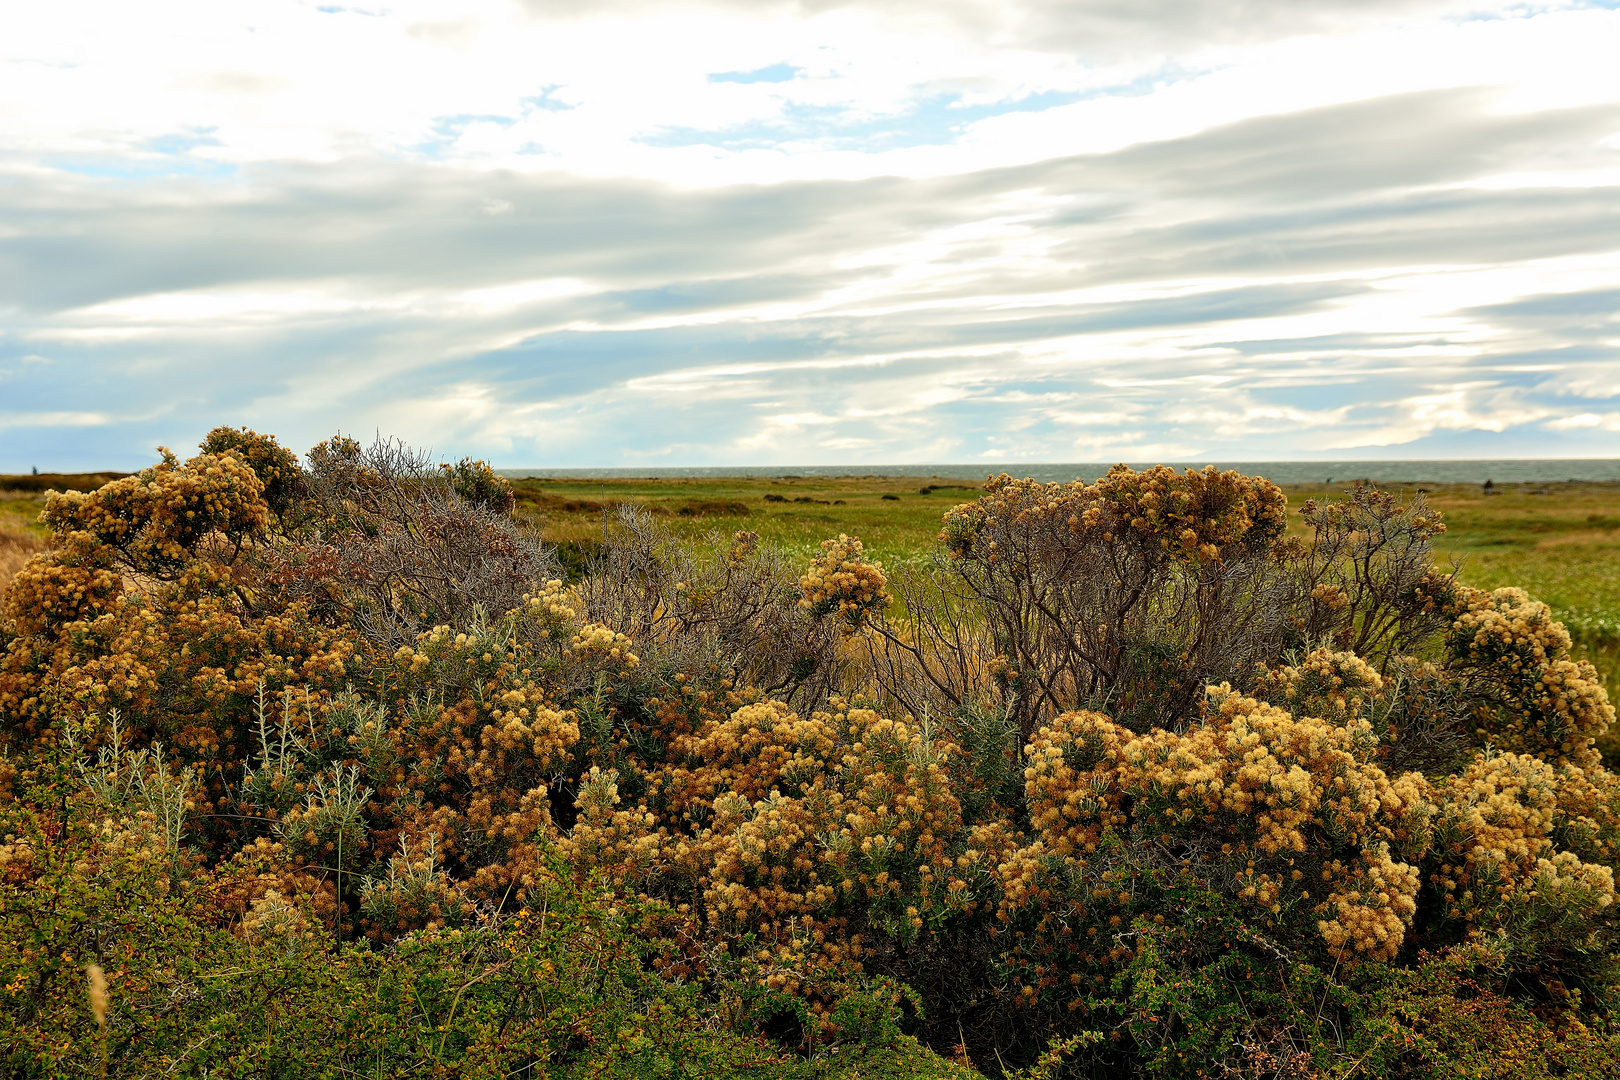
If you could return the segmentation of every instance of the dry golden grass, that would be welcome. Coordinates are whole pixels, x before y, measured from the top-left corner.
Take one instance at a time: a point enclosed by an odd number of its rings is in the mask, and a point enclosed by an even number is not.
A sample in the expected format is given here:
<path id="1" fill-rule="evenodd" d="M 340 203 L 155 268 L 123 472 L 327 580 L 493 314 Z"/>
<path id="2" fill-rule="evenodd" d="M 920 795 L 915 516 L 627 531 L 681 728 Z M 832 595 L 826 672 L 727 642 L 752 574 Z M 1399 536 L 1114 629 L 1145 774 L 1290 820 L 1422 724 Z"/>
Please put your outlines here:
<path id="1" fill-rule="evenodd" d="M 25 520 L 12 514 L 0 515 L 0 593 L 4 590 L 11 580 L 32 555 L 46 548 L 46 538 L 26 528 Z"/>

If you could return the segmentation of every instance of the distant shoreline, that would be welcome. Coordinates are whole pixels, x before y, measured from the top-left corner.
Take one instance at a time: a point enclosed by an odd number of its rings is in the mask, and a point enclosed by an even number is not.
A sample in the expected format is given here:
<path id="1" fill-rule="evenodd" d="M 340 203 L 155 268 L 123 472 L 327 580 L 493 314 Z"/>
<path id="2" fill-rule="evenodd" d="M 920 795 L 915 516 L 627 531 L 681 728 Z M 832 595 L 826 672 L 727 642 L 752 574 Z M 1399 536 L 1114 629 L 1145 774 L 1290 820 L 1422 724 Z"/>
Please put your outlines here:
<path id="1" fill-rule="evenodd" d="M 1363 479 L 1379 483 L 1508 483 L 1591 482 L 1620 481 L 1620 459 L 1483 459 L 1411 461 L 1393 460 L 1382 461 L 1164 462 L 1177 469 L 1213 464 L 1219 469 L 1266 477 L 1280 484 L 1304 484 Z M 987 475 L 1007 473 L 1048 482 L 1065 482 L 1079 478 L 1089 481 L 1105 474 L 1113 463 L 980 463 L 897 465 L 891 464 L 579 468 L 502 468 L 495 471 L 508 478 L 557 479 L 644 479 L 752 477 L 919 477 L 981 481 Z M 1133 468 L 1144 469 L 1158 462 L 1130 462 Z"/>

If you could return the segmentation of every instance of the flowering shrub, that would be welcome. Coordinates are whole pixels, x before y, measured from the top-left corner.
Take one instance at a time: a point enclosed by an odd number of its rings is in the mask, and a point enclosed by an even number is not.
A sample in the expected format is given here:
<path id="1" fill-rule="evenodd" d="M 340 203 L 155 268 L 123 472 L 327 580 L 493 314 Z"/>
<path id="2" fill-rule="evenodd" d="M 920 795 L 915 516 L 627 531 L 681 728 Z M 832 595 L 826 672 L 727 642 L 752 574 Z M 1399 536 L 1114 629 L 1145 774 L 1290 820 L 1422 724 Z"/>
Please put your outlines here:
<path id="1" fill-rule="evenodd" d="M 443 464 L 438 467 L 458 496 L 465 501 L 497 513 L 509 513 L 513 508 L 515 500 L 509 483 L 482 460 L 464 458 L 453 465 Z"/>
<path id="2" fill-rule="evenodd" d="M 1582 766 L 1596 765 L 1598 758 L 1592 742 L 1611 725 L 1616 715 L 1597 674 L 1589 662 L 1569 660 L 1570 637 L 1545 604 L 1533 601 L 1521 589 L 1505 588 L 1490 593 L 1463 588 L 1455 603 L 1458 612 L 1445 641 L 1452 662 L 1482 684 L 1477 733 L 1482 742 Z"/>
<path id="3" fill-rule="evenodd" d="M 728 717 L 711 719 L 672 745 L 672 763 L 645 776 L 645 797 L 631 809 L 622 808 L 618 773 L 594 770 L 579 792 L 580 821 L 559 848 L 576 867 L 608 874 L 646 894 L 664 896 L 692 923 L 692 932 L 751 936 L 765 947 L 753 959 L 768 969 L 791 959 L 792 969 L 761 974 L 767 985 L 791 991 L 865 968 L 865 959 L 894 944 L 908 946 L 937 930 L 944 915 L 977 906 L 963 872 L 978 863 L 978 853 L 964 854 L 966 831 L 949 779 L 952 745 L 929 730 L 833 699 L 830 710 L 801 719 L 776 701 L 743 705 Z M 829 1022 L 830 1002 L 816 999 L 811 1008 Z"/>
<path id="4" fill-rule="evenodd" d="M 821 553 L 813 559 L 809 569 L 799 582 L 805 598 L 800 603 L 818 617 L 836 612 L 853 627 L 858 627 L 868 614 L 880 611 L 891 602 L 881 567 L 866 560 L 860 540 L 841 534 L 837 539 L 822 542 Z"/>
<path id="5" fill-rule="evenodd" d="M 51 496 L 45 515 L 55 543 L 23 566 L 0 605 L 0 910 L 17 935 L 0 949 L 1 1010 L 28 1062 L 67 1061 L 32 1029 L 58 1024 L 83 1065 L 90 1031 L 132 1031 L 129 977 L 199 979 L 139 952 L 190 934 L 233 971 L 375 969 L 435 1006 L 387 1028 L 401 1059 L 559 1069 L 608 1037 L 588 1016 L 546 1027 L 560 978 L 578 1003 L 603 971 L 636 972 L 638 1003 L 741 1033 L 756 1021 L 805 1052 L 896 1040 L 901 1024 L 991 1073 L 1345 1076 L 1375 1058 L 1388 1075 L 1435 1067 L 1432 1046 L 1386 1044 L 1388 1030 L 1425 1037 L 1410 1002 L 1434 999 L 1439 970 L 1474 988 L 1436 1008 L 1436 1029 L 1459 1030 L 1473 1000 L 1583 1040 L 1568 1060 L 1604 1061 L 1620 936 L 1612 869 L 1620 855 L 1620 785 L 1591 748 L 1615 718 L 1599 681 L 1547 609 L 1517 590 L 1478 593 L 1436 570 L 1427 556 L 1439 515 L 1374 491 L 1302 509 L 1305 538 L 1288 539 L 1283 495 L 1266 481 L 1230 473 L 1117 468 L 1094 485 L 993 478 L 980 499 L 945 514 L 937 560 L 890 575 L 843 535 L 796 569 L 744 531 L 686 550 L 633 510 L 618 514 L 590 574 L 565 586 L 549 553 L 510 516 L 510 489 L 481 461 L 438 468 L 399 444 L 330 439 L 299 463 L 267 435 L 221 427 L 183 464 L 176 457 L 90 493 Z M 66 986 L 92 957 L 107 974 L 107 1020 L 72 1018 Z M 669 1039 L 674 1027 L 619 1011 L 614 1023 Z M 553 911 L 569 911 L 567 940 L 547 939 Z M 159 921 L 121 938 L 133 909 Z M 417 961 L 458 970 L 456 988 Z"/>
<path id="6" fill-rule="evenodd" d="M 1371 759 L 1377 743 L 1366 720 L 1337 723 L 1288 711 L 1223 689 L 1213 692 L 1207 722 L 1180 735 L 1162 731 L 1137 737 L 1096 713 L 1065 713 L 1029 745 L 1028 792 L 1036 843 L 1016 853 L 1004 872 L 1015 878 L 1000 912 L 1005 920 L 1015 919 L 1030 888 L 1030 864 L 1061 858 L 1063 888 L 1094 893 L 1097 876 L 1086 872 L 1106 833 L 1180 853 L 1182 868 L 1230 891 L 1235 901 L 1265 918 L 1289 910 L 1316 916 L 1316 928 L 1332 957 L 1387 959 L 1396 955 L 1416 909 L 1418 870 L 1391 852 L 1418 859 L 1426 852 L 1433 808 L 1423 776 L 1410 773 L 1390 781 Z M 1296 686 L 1310 679 L 1297 669 L 1284 669 L 1276 682 Z M 1319 652 L 1310 659 L 1318 668 L 1330 665 L 1332 657 Z M 1109 902 L 1109 919 L 1118 917 L 1117 903 Z M 1101 895 L 1112 898 L 1117 889 L 1105 886 Z M 1077 894 L 1076 911 L 1089 905 Z"/>

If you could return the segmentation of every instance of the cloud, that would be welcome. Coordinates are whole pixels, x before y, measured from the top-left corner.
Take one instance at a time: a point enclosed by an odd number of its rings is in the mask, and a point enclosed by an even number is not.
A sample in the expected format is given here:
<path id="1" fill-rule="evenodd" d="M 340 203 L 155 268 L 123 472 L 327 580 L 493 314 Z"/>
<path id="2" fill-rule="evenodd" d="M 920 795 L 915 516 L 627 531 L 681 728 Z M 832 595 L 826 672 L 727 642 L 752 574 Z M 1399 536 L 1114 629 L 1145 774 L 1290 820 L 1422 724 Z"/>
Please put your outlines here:
<path id="1" fill-rule="evenodd" d="M 1598 74 L 1620 39 L 1620 13 L 1566 4 L 1523 10 L 1460 4 L 829 4 L 571 8 L 467 4 L 453 23 L 414 3 L 368 13 L 283 4 L 244 22 L 217 4 L 189 6 L 170 43 L 125 8 L 34 10 L 0 52 L 0 262 L 0 468 L 134 465 L 158 442 L 186 445 L 215 422 L 250 423 L 305 446 L 337 429 L 391 434 L 512 465 L 1064 459 L 1080 454 L 1270 459 L 1344 452 L 1620 454 L 1620 339 L 1614 283 L 1620 270 L 1620 92 Z"/>
<path id="2" fill-rule="evenodd" d="M 0 413 L 0 425 L 20 427 L 40 427 L 67 428 L 103 426 L 110 422 L 110 417 L 105 413 L 58 411 L 39 411 L 35 412 L 22 412 Z"/>

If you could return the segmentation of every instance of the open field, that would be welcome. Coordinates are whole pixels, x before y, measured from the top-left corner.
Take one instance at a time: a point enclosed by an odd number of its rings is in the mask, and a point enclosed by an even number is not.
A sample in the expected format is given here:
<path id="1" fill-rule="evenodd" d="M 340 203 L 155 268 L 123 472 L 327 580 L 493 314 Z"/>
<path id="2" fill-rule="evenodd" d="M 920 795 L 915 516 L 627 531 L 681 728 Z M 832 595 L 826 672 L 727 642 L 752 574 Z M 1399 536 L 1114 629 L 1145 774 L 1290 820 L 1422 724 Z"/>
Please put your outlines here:
<path id="1" fill-rule="evenodd" d="M 624 501 L 648 507 L 681 536 L 694 537 L 716 530 L 753 529 L 767 541 L 807 556 L 821 539 L 844 532 L 860 536 L 876 558 L 894 561 L 916 557 L 932 544 L 943 512 L 976 496 L 979 480 L 967 478 L 920 479 L 915 477 L 716 479 L 536 479 L 515 481 L 521 511 L 537 520 L 547 540 L 584 546 L 601 537 L 602 510 Z M 1464 581 L 1485 588 L 1518 583 L 1563 612 L 1590 620 L 1620 617 L 1620 483 L 1501 484 L 1488 496 L 1477 485 L 1393 486 L 1405 499 L 1422 495 L 1445 515 L 1449 530 L 1438 547 L 1442 560 L 1458 560 Z M 1348 484 L 1285 486 L 1291 506 L 1344 494 Z"/>
<path id="2" fill-rule="evenodd" d="M 576 566 L 601 536 L 603 510 L 614 503 L 629 502 L 650 508 L 679 535 L 693 539 L 717 530 L 754 529 L 766 540 L 807 559 L 821 540 L 844 532 L 861 537 L 875 560 L 893 563 L 919 557 L 932 545 L 943 514 L 955 504 L 975 499 L 980 478 L 855 477 L 851 478 L 545 479 L 515 481 L 521 511 L 537 520 L 545 538 L 557 543 L 569 566 Z M 1620 483 L 1499 484 L 1489 496 L 1477 485 L 1389 485 L 1405 499 L 1422 496 L 1444 513 L 1449 529 L 1436 550 L 1441 563 L 1455 561 L 1465 582 L 1485 589 L 1517 584 L 1551 605 L 1575 636 L 1579 652 L 1599 667 L 1612 699 L 1620 700 Z M 1285 485 L 1291 508 L 1311 499 L 1340 498 L 1351 485 Z"/>
<path id="3" fill-rule="evenodd" d="M 602 536 L 603 512 L 622 502 L 646 507 L 679 537 L 697 539 L 711 533 L 748 529 L 759 532 L 763 541 L 807 559 L 821 540 L 843 533 L 859 536 L 875 559 L 894 562 L 917 558 L 931 547 L 942 515 L 956 504 L 975 498 L 982 478 L 854 477 L 812 478 L 786 476 L 775 478 L 613 479 L 523 479 L 513 481 L 520 515 L 537 525 L 545 539 L 564 547 L 574 559 L 586 554 Z M 1519 584 L 1581 625 L 1585 635 L 1620 638 L 1620 483 L 1501 484 L 1488 496 L 1477 485 L 1392 486 L 1405 499 L 1422 494 L 1445 515 L 1449 528 L 1438 547 L 1441 560 L 1458 560 L 1464 581 L 1484 588 Z M 47 485 L 89 490 L 112 474 L 55 477 L 0 476 L 0 529 L 45 536 L 37 521 Z M 1344 494 L 1348 484 L 1285 486 L 1291 506 Z"/>
<path id="4" fill-rule="evenodd" d="M 859 536 L 875 559 L 893 564 L 922 556 L 932 544 L 942 515 L 954 505 L 975 498 L 983 477 L 780 477 L 774 478 L 514 479 L 519 514 L 536 525 L 547 540 L 558 544 L 566 564 L 577 571 L 601 538 L 604 511 L 624 502 L 646 507 L 678 536 L 696 540 L 712 533 L 747 529 L 759 532 L 762 540 L 807 560 L 821 540 L 843 533 Z M 1480 587 L 1519 585 L 1553 606 L 1604 671 L 1612 695 L 1620 693 L 1620 483 L 1499 484 L 1489 496 L 1476 485 L 1392 485 L 1405 499 L 1422 495 L 1444 513 L 1449 529 L 1438 548 L 1441 561 L 1457 560 L 1463 580 Z M 44 538 L 37 521 L 47 486 L 93 488 L 112 474 L 0 477 L 0 533 L 17 553 L 30 548 L 22 533 Z M 1287 485 L 1290 506 L 1343 495 L 1350 485 Z"/>
<path id="5" fill-rule="evenodd" d="M 918 556 L 931 545 L 942 515 L 954 505 L 977 497 L 982 478 L 854 477 L 783 478 L 620 479 L 543 479 L 514 481 L 519 512 L 539 522 L 544 538 L 559 544 L 567 558 L 573 550 L 586 551 L 602 537 L 603 511 L 619 503 L 634 503 L 651 511 L 678 536 L 694 540 L 716 531 L 754 530 L 764 541 L 807 559 L 822 540 L 844 533 L 859 536 L 875 559 L 892 562 Z"/>

